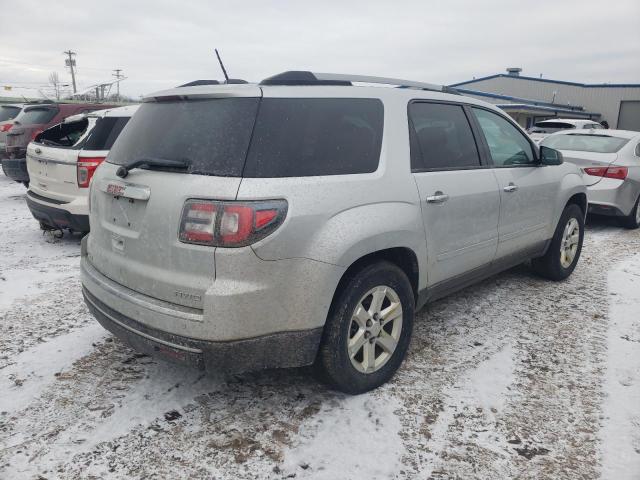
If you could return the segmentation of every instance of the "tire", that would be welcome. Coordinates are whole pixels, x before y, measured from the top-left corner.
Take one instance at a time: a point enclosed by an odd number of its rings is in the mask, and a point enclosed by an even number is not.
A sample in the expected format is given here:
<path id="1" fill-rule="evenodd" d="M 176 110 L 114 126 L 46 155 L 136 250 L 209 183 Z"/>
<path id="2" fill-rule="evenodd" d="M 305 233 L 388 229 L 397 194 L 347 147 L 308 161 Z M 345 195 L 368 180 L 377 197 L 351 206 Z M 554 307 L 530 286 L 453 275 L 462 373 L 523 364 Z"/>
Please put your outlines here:
<path id="1" fill-rule="evenodd" d="M 636 201 L 634 206 L 629 215 L 620 219 L 620 222 L 622 226 L 628 229 L 636 229 L 640 227 L 640 196 Z"/>
<path id="2" fill-rule="evenodd" d="M 400 366 L 406 354 L 412 333 L 415 309 L 414 293 L 407 275 L 396 265 L 386 261 L 381 261 L 364 267 L 352 274 L 336 293 L 330 309 L 315 365 L 316 373 L 333 388 L 349 394 L 360 394 L 374 389 L 390 380 Z M 387 310 L 386 322 L 381 322 L 378 313 Z M 374 303 L 374 295 L 383 301 L 377 310 Z M 352 342 L 352 350 L 350 355 L 349 342 Z M 358 308 L 361 315 L 355 315 Z M 373 358 L 373 363 L 366 361 Z"/>
<path id="3" fill-rule="evenodd" d="M 563 280 L 570 276 L 577 264 L 580 256 L 584 238 L 584 213 L 576 204 L 571 204 L 566 206 L 561 216 L 550 244 L 547 251 L 544 256 L 532 260 L 532 266 L 535 272 L 545 278 L 555 281 Z M 565 237 L 567 227 L 572 228 L 576 226 L 578 235 L 577 244 L 570 241 L 567 243 Z M 569 264 L 569 257 L 564 245 L 575 245 L 577 246 Z M 561 254 L 565 249 L 565 257 Z M 572 227 L 568 227 L 571 222 Z"/>

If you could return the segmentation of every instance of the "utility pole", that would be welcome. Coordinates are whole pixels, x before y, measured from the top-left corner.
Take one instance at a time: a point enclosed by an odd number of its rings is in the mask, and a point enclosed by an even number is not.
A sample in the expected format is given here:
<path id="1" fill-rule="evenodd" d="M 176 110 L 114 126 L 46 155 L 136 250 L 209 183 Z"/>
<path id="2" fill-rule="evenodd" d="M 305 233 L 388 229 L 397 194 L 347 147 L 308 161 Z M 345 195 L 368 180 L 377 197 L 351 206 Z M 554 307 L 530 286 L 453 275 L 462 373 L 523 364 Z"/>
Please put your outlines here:
<path id="1" fill-rule="evenodd" d="M 116 73 L 112 74 L 112 75 L 116 77 L 118 81 L 117 80 L 116 86 L 117 84 L 117 101 L 121 100 L 120 99 L 120 91 L 119 87 L 120 83 L 120 79 L 124 77 L 125 76 L 120 74 L 120 72 L 123 70 L 121 69 L 116 69 L 112 70 Z"/>
<path id="2" fill-rule="evenodd" d="M 77 93 L 77 92 L 74 67 L 76 66 L 76 62 L 74 58 L 72 57 L 76 55 L 76 53 L 70 50 L 63 52 L 64 54 L 68 55 L 68 57 L 65 61 L 65 65 L 70 68 L 72 79 L 73 90 L 74 94 Z"/>

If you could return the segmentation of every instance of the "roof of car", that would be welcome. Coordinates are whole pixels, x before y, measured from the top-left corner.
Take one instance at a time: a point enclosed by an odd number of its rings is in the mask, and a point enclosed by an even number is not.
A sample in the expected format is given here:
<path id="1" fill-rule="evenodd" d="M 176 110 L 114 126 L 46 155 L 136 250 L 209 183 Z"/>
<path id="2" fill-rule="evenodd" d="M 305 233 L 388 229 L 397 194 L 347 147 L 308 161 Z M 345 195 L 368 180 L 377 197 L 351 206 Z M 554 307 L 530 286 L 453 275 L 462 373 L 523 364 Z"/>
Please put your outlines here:
<path id="1" fill-rule="evenodd" d="M 130 117 L 136 112 L 140 105 L 136 104 L 134 105 L 129 105 L 121 107 L 114 108 L 101 110 L 93 111 L 89 113 L 90 116 L 101 117 Z"/>
<path id="2" fill-rule="evenodd" d="M 536 121 L 536 125 L 540 124 L 549 123 L 561 122 L 566 123 L 577 125 L 580 124 L 595 124 L 599 123 L 591 120 L 583 119 L 569 119 L 559 118 L 555 118 L 553 119 L 548 119 L 543 121 L 537 122 Z"/>
<path id="3" fill-rule="evenodd" d="M 628 139 L 632 139 L 640 136 L 640 132 L 636 131 L 623 130 L 609 129 L 585 129 L 583 130 L 563 130 L 552 134 L 553 136 L 560 135 L 584 135 L 607 136 L 623 138 Z"/>

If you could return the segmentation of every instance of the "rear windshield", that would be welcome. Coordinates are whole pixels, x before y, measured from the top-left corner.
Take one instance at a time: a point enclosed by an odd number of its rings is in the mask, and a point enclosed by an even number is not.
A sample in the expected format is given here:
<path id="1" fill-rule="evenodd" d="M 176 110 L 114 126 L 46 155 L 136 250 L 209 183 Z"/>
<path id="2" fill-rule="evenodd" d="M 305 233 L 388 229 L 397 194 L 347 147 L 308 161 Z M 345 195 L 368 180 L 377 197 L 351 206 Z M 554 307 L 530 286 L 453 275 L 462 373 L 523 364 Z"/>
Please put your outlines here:
<path id="1" fill-rule="evenodd" d="M 124 130 L 109 154 L 108 161 L 118 165 L 145 158 L 157 158 L 186 161 L 190 166 L 185 172 L 219 176 L 239 176 L 263 178 L 333 175 L 374 172 L 378 167 L 383 129 L 383 104 L 377 99 L 326 98 L 227 98 L 192 101 L 144 103 Z"/>
<path id="2" fill-rule="evenodd" d="M 570 123 L 560 122 L 540 122 L 535 124 L 535 128 L 544 129 L 553 129 L 557 130 L 566 129 L 572 129 L 576 126 Z"/>
<path id="3" fill-rule="evenodd" d="M 565 150 L 601 153 L 614 153 L 620 150 L 630 140 L 622 138 L 604 135 L 582 134 L 568 134 L 566 135 L 560 134 L 545 138 L 540 144 L 558 150 Z"/>
<path id="4" fill-rule="evenodd" d="M 57 109 L 53 108 L 40 107 L 36 107 L 23 110 L 15 119 L 18 122 L 23 125 L 44 124 L 48 123 L 54 118 L 57 113 Z"/>
<path id="5" fill-rule="evenodd" d="M 259 101 L 257 98 L 221 98 L 204 100 L 155 102 L 143 103 L 124 129 L 109 154 L 107 161 L 116 164 L 125 164 L 138 160 L 151 158 L 156 159 L 181 160 L 189 163 L 188 173 L 222 176 L 240 176 L 243 168 Z"/>
<path id="6" fill-rule="evenodd" d="M 103 117 L 97 119 L 95 127 L 90 131 L 83 145 L 83 150 L 110 150 L 126 124 L 127 124 L 131 117 Z"/>
<path id="7" fill-rule="evenodd" d="M 21 109 L 20 107 L 6 106 L 1 106 L 0 109 L 0 122 L 13 119 L 14 118 L 20 113 Z"/>

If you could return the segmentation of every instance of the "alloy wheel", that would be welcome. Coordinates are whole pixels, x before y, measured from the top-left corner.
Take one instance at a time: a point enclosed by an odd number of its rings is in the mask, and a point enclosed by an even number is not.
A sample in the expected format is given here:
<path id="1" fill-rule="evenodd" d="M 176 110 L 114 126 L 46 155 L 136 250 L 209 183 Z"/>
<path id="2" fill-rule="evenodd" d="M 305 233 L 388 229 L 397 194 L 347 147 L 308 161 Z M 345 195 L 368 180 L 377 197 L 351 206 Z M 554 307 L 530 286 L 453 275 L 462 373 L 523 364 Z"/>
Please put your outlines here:
<path id="1" fill-rule="evenodd" d="M 562 267 L 566 269 L 571 266 L 575 258 L 578 248 L 580 237 L 580 226 L 578 220 L 574 218 L 570 218 L 566 225 L 564 230 L 560 247 L 560 262 Z"/>
<path id="2" fill-rule="evenodd" d="M 401 335 L 403 319 L 402 305 L 399 296 L 393 288 L 386 286 L 377 286 L 368 291 L 360 300 L 353 311 L 348 332 L 348 352 L 352 364 L 359 372 L 369 374 L 377 371 L 385 365 L 395 351 Z"/>

